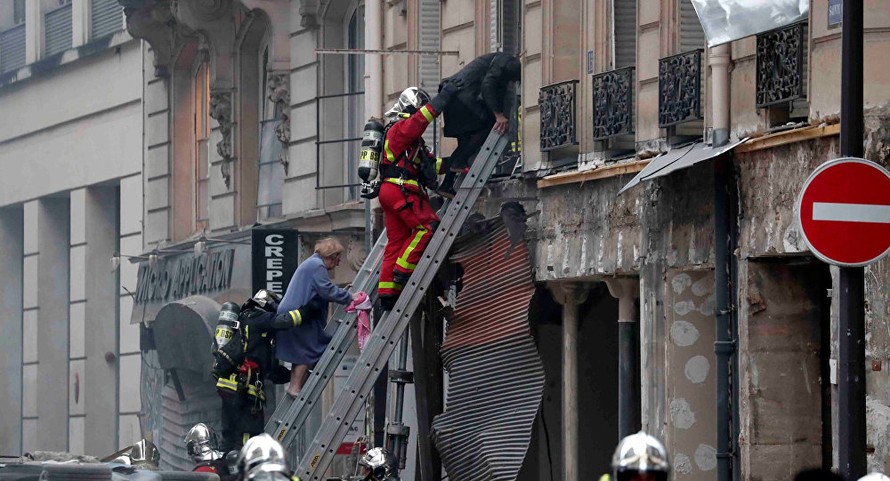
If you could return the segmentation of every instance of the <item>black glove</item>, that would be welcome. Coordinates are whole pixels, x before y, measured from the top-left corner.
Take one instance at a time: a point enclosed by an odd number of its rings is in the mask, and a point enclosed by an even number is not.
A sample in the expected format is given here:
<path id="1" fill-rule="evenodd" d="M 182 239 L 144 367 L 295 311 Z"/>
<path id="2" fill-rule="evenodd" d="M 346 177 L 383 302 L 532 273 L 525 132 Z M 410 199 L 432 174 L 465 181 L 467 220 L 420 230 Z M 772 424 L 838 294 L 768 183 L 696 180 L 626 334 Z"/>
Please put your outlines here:
<path id="1" fill-rule="evenodd" d="M 429 102 L 430 105 L 437 113 L 441 113 L 446 106 L 457 93 L 462 89 L 463 85 L 462 81 L 459 79 L 447 79 L 440 86 L 438 94 Z"/>
<path id="2" fill-rule="evenodd" d="M 301 325 L 305 320 L 322 317 L 322 301 L 316 297 L 311 300 L 302 307 L 278 315 L 273 321 L 272 328 L 278 330 L 292 328 Z"/>

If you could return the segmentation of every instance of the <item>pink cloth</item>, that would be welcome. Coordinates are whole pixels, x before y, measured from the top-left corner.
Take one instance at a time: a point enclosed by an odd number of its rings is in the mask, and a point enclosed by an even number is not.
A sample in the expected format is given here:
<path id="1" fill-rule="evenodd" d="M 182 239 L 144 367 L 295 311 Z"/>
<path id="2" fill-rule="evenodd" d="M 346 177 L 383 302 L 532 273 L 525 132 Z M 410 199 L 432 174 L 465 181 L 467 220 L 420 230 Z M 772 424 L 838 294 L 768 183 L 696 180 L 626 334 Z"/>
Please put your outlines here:
<path id="1" fill-rule="evenodd" d="M 345 309 L 346 312 L 357 312 L 358 320 L 357 326 L 358 334 L 358 344 L 360 349 L 363 349 L 370 334 L 370 323 L 369 314 L 372 307 L 372 303 L 369 296 L 364 291 L 360 291 L 354 295 L 354 299 Z"/>

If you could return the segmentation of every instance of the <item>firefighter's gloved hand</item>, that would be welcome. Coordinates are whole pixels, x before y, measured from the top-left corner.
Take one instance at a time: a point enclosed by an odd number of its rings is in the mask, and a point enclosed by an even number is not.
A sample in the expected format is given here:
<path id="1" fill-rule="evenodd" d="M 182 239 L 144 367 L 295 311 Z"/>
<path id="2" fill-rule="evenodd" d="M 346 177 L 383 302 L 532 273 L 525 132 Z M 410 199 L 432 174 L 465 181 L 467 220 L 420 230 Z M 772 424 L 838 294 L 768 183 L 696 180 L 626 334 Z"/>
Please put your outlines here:
<path id="1" fill-rule="evenodd" d="M 428 103 L 437 113 L 441 113 L 445 107 L 451 100 L 462 88 L 462 81 L 449 79 L 442 83 L 438 94 Z"/>
<path id="2" fill-rule="evenodd" d="M 318 318 L 322 316 L 322 304 L 319 299 L 313 298 L 310 302 L 299 308 L 278 315 L 274 320 L 272 325 L 273 329 L 287 329 L 299 326 L 306 320 Z"/>

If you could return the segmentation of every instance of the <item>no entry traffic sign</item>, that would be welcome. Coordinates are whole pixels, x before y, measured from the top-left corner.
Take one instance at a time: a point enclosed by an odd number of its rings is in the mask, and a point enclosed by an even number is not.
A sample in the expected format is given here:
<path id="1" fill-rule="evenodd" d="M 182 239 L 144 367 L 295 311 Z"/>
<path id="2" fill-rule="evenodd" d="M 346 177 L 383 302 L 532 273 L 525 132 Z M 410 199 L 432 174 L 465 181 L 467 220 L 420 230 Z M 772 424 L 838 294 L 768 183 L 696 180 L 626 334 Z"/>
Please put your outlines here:
<path id="1" fill-rule="evenodd" d="M 796 206 L 796 212 L 801 232 L 806 243 L 812 252 L 823 261 L 840 266 L 851 267 L 863 266 L 875 262 L 890 251 L 890 173 L 877 164 L 860 158 L 841 158 L 824 163 L 813 172 L 804 184 Z"/>

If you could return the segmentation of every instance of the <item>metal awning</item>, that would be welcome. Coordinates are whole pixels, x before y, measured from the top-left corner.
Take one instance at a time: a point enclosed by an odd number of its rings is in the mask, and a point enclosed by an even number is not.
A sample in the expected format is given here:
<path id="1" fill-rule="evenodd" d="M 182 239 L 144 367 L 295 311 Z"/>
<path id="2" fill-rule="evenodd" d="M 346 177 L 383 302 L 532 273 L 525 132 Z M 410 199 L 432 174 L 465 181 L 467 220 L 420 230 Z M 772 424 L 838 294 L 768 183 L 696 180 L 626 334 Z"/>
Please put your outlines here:
<path id="1" fill-rule="evenodd" d="M 748 139 L 747 138 L 715 148 L 702 142 L 697 142 L 683 146 L 675 147 L 671 150 L 656 157 L 640 172 L 618 192 L 619 195 L 644 180 L 650 180 L 654 178 L 667 175 L 678 170 L 687 168 L 697 163 L 713 158 L 730 151 Z"/>

